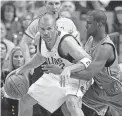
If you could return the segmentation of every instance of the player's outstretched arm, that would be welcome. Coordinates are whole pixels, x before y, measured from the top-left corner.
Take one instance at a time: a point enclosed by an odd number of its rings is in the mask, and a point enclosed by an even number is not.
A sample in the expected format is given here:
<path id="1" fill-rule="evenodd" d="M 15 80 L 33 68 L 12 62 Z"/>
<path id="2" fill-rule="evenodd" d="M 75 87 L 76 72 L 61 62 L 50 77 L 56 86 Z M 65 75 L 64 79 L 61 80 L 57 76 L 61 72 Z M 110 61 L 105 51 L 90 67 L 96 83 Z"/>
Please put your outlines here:
<path id="1" fill-rule="evenodd" d="M 111 45 L 107 44 L 104 45 L 102 45 L 98 48 L 97 48 L 95 52 L 96 52 L 94 58 L 89 66 L 84 70 L 82 70 L 76 73 L 72 74 L 72 77 L 75 77 L 73 76 L 74 74 L 76 78 L 77 76 L 77 79 L 89 80 L 94 77 L 97 73 L 99 73 L 101 69 L 105 66 L 106 62 L 114 58 L 112 57 L 114 53 L 113 54 L 113 49 Z"/>
<path id="2" fill-rule="evenodd" d="M 30 56 L 29 47 L 28 47 L 32 40 L 33 39 L 28 36 L 24 34 L 21 41 L 20 40 L 20 45 L 19 45 L 23 51 L 25 58 L 26 61 L 29 61 L 30 60 Z"/>
<path id="3" fill-rule="evenodd" d="M 30 60 L 30 56 L 29 47 L 28 48 L 29 44 L 33 41 L 32 40 L 38 39 L 36 37 L 36 35 L 38 31 L 38 19 L 36 19 L 32 21 L 25 32 L 25 34 L 24 34 L 20 43 L 20 47 L 22 48 L 26 61 L 29 61 Z"/>
<path id="4" fill-rule="evenodd" d="M 22 73 L 27 71 L 31 69 L 37 68 L 38 67 L 46 61 L 46 60 L 38 51 L 35 56 L 27 63 L 18 69 L 17 68 L 16 74 L 22 74 Z"/>

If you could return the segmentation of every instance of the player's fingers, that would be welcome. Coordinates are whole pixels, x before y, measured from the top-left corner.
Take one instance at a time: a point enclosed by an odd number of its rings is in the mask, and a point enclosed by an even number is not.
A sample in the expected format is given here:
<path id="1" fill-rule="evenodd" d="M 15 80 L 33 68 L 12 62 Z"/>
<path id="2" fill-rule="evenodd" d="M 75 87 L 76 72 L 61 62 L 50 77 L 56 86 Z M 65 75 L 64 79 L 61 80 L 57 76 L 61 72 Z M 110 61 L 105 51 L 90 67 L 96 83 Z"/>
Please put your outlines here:
<path id="1" fill-rule="evenodd" d="M 51 68 L 47 68 L 43 67 L 42 70 L 45 71 L 51 71 Z"/>
<path id="2" fill-rule="evenodd" d="M 48 65 L 42 65 L 42 67 L 51 68 L 55 67 L 54 66 L 54 64 L 48 64 L 50 65 L 46 64 Z"/>
<path id="3" fill-rule="evenodd" d="M 43 71 L 46 73 L 49 74 L 50 72 L 50 70 Z"/>

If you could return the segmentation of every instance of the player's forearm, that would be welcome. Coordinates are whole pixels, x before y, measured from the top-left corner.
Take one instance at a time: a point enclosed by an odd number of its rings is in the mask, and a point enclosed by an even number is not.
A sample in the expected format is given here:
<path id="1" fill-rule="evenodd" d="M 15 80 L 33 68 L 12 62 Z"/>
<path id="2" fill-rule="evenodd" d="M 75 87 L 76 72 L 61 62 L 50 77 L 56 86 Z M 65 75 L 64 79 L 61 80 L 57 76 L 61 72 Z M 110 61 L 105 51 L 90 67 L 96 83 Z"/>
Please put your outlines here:
<path id="1" fill-rule="evenodd" d="M 78 72 L 83 70 L 87 68 L 91 63 L 92 62 L 91 59 L 90 59 L 86 57 L 85 57 L 81 59 L 78 63 L 74 64 L 73 65 L 69 67 L 72 73 L 74 72 Z"/>
<path id="2" fill-rule="evenodd" d="M 104 65 L 104 63 L 102 64 L 98 62 L 97 63 L 95 62 L 94 64 L 94 60 L 90 65 L 89 67 L 84 70 L 79 71 L 71 74 L 72 77 L 75 78 L 79 79 L 83 80 L 81 79 L 86 80 L 92 80 L 90 79 L 94 78 L 95 75 L 100 72 L 101 68 L 102 69 Z M 75 75 L 75 76 L 74 77 L 74 75 Z"/>
<path id="3" fill-rule="evenodd" d="M 24 35 L 21 41 L 20 40 L 20 44 L 19 44 L 24 54 L 25 58 L 26 61 L 30 61 L 30 56 L 29 47 L 28 47 L 30 42 L 31 42 L 32 39 L 31 39 L 25 35 Z"/>
<path id="4" fill-rule="evenodd" d="M 38 67 L 46 61 L 44 57 L 43 57 L 38 54 L 36 54 L 31 60 L 20 68 L 21 70 L 25 71 L 36 68 Z"/>
<path id="5" fill-rule="evenodd" d="M 80 71 L 85 69 L 86 67 L 83 65 L 85 64 L 79 63 L 75 64 L 74 64 L 68 67 L 70 69 L 71 73 L 79 72 Z"/>
<path id="6" fill-rule="evenodd" d="M 78 72 L 75 72 L 71 73 L 71 78 L 73 78 L 81 80 L 87 80 L 88 81 L 92 79 L 93 77 L 91 73 L 89 72 L 83 74 L 83 72 L 86 72 L 83 70 Z M 82 72 L 82 75 L 81 73 Z"/>

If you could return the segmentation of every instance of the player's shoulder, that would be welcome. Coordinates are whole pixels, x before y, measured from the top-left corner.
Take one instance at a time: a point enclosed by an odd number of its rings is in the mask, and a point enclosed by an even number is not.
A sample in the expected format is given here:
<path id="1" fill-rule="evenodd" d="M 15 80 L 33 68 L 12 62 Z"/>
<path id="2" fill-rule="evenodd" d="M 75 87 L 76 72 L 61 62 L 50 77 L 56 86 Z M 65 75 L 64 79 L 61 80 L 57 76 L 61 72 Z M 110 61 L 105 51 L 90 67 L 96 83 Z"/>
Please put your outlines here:
<path id="1" fill-rule="evenodd" d="M 101 47 L 104 49 L 109 50 L 113 50 L 113 47 L 114 45 L 112 41 L 108 35 L 107 34 L 106 38 L 103 43 Z"/>
<path id="2" fill-rule="evenodd" d="M 71 44 L 69 43 L 74 42 L 74 37 L 70 34 L 62 30 L 60 33 L 60 37 L 62 41 L 62 45 L 63 43 L 66 44 Z"/>
<path id="3" fill-rule="evenodd" d="M 101 52 L 105 53 L 106 51 L 106 53 L 114 51 L 113 50 L 113 46 L 111 44 L 105 43 L 106 44 L 99 45 L 98 49 L 96 50 L 99 51 L 101 54 Z"/>
<path id="4" fill-rule="evenodd" d="M 63 30 L 62 30 L 58 32 L 60 33 L 59 34 L 60 38 L 64 38 L 65 39 L 71 37 L 73 38 L 73 36 L 67 32 Z"/>

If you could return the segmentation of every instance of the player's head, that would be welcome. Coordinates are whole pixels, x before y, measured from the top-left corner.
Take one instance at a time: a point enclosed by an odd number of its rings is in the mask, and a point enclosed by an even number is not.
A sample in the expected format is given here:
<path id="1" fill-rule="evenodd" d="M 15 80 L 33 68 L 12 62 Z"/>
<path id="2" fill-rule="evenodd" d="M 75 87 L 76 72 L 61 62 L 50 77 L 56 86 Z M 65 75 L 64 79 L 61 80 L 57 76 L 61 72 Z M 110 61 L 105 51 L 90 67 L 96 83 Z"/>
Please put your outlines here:
<path id="1" fill-rule="evenodd" d="M 57 32 L 56 21 L 55 17 L 53 17 L 50 13 L 49 15 L 48 13 L 44 15 L 40 18 L 38 26 L 39 26 L 40 34 L 42 39 L 46 42 L 51 42 L 52 39 L 55 38 L 56 32 Z"/>
<path id="2" fill-rule="evenodd" d="M 48 0 L 46 1 L 45 2 L 45 6 L 48 12 L 50 12 L 52 14 L 60 13 L 59 12 L 61 4 L 60 0 Z"/>
<path id="3" fill-rule="evenodd" d="M 87 13 L 86 24 L 87 32 L 89 35 L 93 35 L 93 36 L 97 34 L 97 32 L 101 30 L 102 28 L 102 30 L 105 29 L 105 26 L 107 22 L 107 18 L 105 14 L 102 10 L 92 10 L 94 11 L 90 11 Z"/>
<path id="4" fill-rule="evenodd" d="M 11 71 L 20 67 L 25 64 L 25 58 L 23 53 L 20 47 L 16 47 L 14 48 L 13 48 L 10 54 L 9 59 L 9 71 Z"/>

